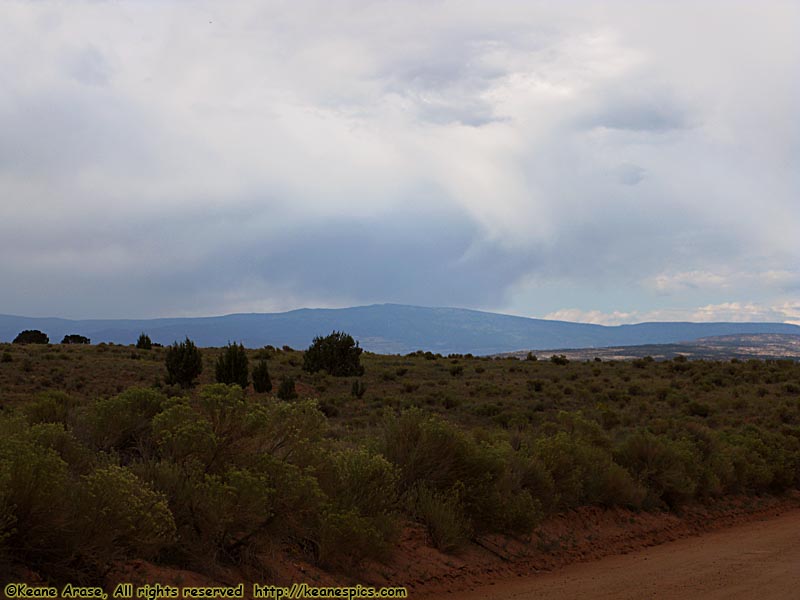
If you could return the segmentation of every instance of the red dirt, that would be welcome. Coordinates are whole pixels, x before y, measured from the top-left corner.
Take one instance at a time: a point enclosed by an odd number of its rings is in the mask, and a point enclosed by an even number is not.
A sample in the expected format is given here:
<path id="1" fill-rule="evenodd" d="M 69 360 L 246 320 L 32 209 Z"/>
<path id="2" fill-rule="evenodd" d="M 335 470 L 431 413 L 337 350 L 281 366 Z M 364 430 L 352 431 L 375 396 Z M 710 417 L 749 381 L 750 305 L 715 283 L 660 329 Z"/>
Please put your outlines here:
<path id="1" fill-rule="evenodd" d="M 444 593 L 428 596 L 429 600 L 559 600 L 638 600 L 644 598 L 656 598 L 662 600 L 684 600 L 688 598 L 702 598 L 706 600 L 780 600 L 800 597 L 800 510 L 796 509 L 778 516 L 768 517 L 649 548 L 625 555 L 608 556 L 599 560 L 570 565 L 556 571 L 509 580 L 502 580 L 464 592 Z"/>
<path id="2" fill-rule="evenodd" d="M 454 598 L 444 593 L 471 590 L 494 583 L 499 586 L 523 577 L 554 571 L 575 563 L 594 561 L 610 555 L 625 555 L 682 538 L 701 535 L 693 539 L 701 540 L 710 532 L 750 522 L 773 519 L 785 514 L 791 515 L 800 524 L 800 493 L 781 499 L 766 498 L 728 500 L 712 506 L 687 507 L 681 516 L 670 513 L 636 513 L 621 509 L 584 508 L 551 518 L 536 531 L 529 542 L 493 536 L 479 540 L 482 546 L 472 545 L 458 558 L 444 556 L 428 548 L 416 561 L 412 560 L 395 571 L 393 581 L 401 580 L 414 591 L 413 597 Z M 398 553 L 405 556 L 407 551 L 404 544 Z M 794 536 L 800 541 L 799 531 L 795 530 Z M 638 598 L 649 596 L 633 595 Z"/>
<path id="3" fill-rule="evenodd" d="M 461 598 L 687 598 L 688 591 L 704 589 L 710 593 L 740 574 L 745 578 L 737 583 L 746 595 L 748 581 L 763 581 L 749 573 L 756 568 L 772 574 L 778 595 L 760 595 L 760 599 L 791 597 L 779 593 L 800 584 L 800 493 L 783 498 L 727 499 L 713 506 L 686 507 L 681 517 L 670 513 L 636 513 L 621 509 L 583 508 L 553 517 L 536 530 L 528 541 L 500 536 L 484 536 L 456 556 L 444 554 L 429 546 L 425 529 L 417 525 L 408 525 L 389 564 L 369 563 L 350 576 L 335 575 L 313 566 L 288 549 L 263 558 L 270 564 L 269 575 L 255 580 L 259 583 L 286 585 L 301 581 L 317 586 L 364 584 L 379 586 L 407 585 L 411 597 L 438 600 Z M 110 586 L 119 581 L 156 582 L 189 585 L 230 585 L 254 579 L 234 572 L 208 577 L 187 571 L 174 570 L 135 561 L 119 568 L 106 582 Z M 732 587 L 714 598 L 747 598 L 752 596 L 735 595 Z M 661 591 L 673 589 L 680 595 L 658 595 Z"/>

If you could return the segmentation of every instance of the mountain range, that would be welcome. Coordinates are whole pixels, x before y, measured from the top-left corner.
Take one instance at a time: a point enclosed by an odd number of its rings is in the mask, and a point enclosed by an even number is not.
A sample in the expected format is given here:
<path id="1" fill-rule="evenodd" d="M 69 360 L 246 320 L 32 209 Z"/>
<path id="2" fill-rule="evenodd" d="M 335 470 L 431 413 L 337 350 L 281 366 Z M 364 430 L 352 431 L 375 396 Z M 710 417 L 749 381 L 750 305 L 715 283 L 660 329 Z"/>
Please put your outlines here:
<path id="1" fill-rule="evenodd" d="M 0 341 L 10 342 L 23 329 L 38 329 L 47 333 L 54 344 L 68 334 L 79 334 L 91 338 L 92 342 L 134 343 L 141 332 L 146 332 L 154 342 L 166 344 L 188 337 L 201 346 L 222 346 L 233 340 L 253 349 L 267 345 L 305 348 L 318 336 L 337 330 L 348 332 L 368 351 L 387 354 L 412 352 L 419 349 L 443 353 L 468 353 L 483 355 L 531 349 L 558 348 L 590 348 L 686 342 L 711 336 L 761 334 L 800 334 L 800 326 L 782 323 L 753 323 L 721 322 L 717 323 L 657 322 L 612 326 L 528 318 L 459 308 L 435 308 L 390 304 L 381 304 L 339 309 L 302 309 L 279 313 L 254 313 L 207 317 L 143 319 L 104 319 L 78 320 L 0 315 Z"/>

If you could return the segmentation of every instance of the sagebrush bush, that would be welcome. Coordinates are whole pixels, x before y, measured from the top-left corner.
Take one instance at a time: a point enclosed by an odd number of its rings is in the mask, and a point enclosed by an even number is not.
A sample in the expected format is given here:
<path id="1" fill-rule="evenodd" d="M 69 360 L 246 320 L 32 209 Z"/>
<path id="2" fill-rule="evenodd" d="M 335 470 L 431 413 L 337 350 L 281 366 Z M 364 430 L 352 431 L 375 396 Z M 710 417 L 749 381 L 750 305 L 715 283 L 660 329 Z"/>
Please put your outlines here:
<path id="1" fill-rule="evenodd" d="M 279 399 L 286 401 L 296 399 L 298 395 L 295 388 L 295 380 L 291 377 L 282 377 L 276 394 Z"/>
<path id="2" fill-rule="evenodd" d="M 148 455 L 152 448 L 152 418 L 163 409 L 167 401 L 164 395 L 152 389 L 142 388 L 131 388 L 116 396 L 98 400 L 94 404 L 86 406 L 78 429 L 89 445 L 98 450 L 115 450 L 123 454 L 129 461 L 132 457 Z"/>
<path id="3" fill-rule="evenodd" d="M 695 449 L 691 443 L 685 440 L 672 440 L 663 435 L 658 436 L 645 431 L 636 431 L 625 439 L 615 453 L 616 460 L 632 474 L 640 484 L 646 488 L 648 493 L 646 504 L 652 506 L 664 504 L 671 508 L 677 507 L 693 497 L 697 489 L 697 480 L 691 476 L 699 459 Z"/>
<path id="4" fill-rule="evenodd" d="M 617 505 L 633 507 L 640 506 L 646 494 L 643 488 L 635 482 L 627 471 L 613 461 L 610 451 L 573 434 L 559 431 L 556 435 L 538 439 L 533 448 L 533 452 L 538 459 L 542 461 L 553 481 L 557 504 L 563 508 L 572 508 L 582 505 L 599 505 L 610 506 Z"/>
<path id="5" fill-rule="evenodd" d="M 342 382 L 321 371 L 309 377 L 300 374 L 299 353 L 274 354 L 279 377 L 303 377 L 303 392 L 313 386 L 321 399 L 284 402 L 260 393 L 248 394 L 238 385 L 216 384 L 189 391 L 173 383 L 156 390 L 122 389 L 132 381 L 153 381 L 162 351 L 131 364 L 131 350 L 104 344 L 96 349 L 18 348 L 13 367 L 0 368 L 5 407 L 0 413 L 0 567 L 25 565 L 48 581 L 101 582 L 108 562 L 141 556 L 162 564 L 210 573 L 242 568 L 249 573 L 264 573 L 263 557 L 289 545 L 308 560 L 356 574 L 362 560 L 387 558 L 397 537 L 398 514 L 424 523 L 433 543 L 449 552 L 488 533 L 529 534 L 546 514 L 587 505 L 661 509 L 731 493 L 778 493 L 800 487 L 800 404 L 793 391 L 800 383 L 800 365 L 783 361 L 723 363 L 657 361 L 554 364 L 546 360 L 527 362 L 483 359 L 416 353 L 407 358 L 366 356 L 370 374 Z M 153 499 L 155 515 L 168 520 L 157 499 L 166 501 L 176 533 L 149 540 L 126 535 L 124 521 L 144 517 L 138 507 L 142 498 Z M 374 393 L 369 402 L 347 400 L 354 380 Z M 65 383 L 72 392 L 35 393 Z M 451 377 L 449 368 L 464 365 L 461 376 Z M 68 378 L 79 368 L 81 388 Z M 141 528 L 160 529 L 140 519 Z"/>
<path id="6" fill-rule="evenodd" d="M 65 424 L 69 423 L 78 405 L 77 401 L 66 392 L 54 390 L 48 390 L 37 394 L 35 400 L 24 406 L 23 410 L 27 417 L 30 423 L 60 423 Z"/>
<path id="7" fill-rule="evenodd" d="M 516 528 L 526 529 L 538 520 L 541 506 L 510 472 L 511 464 L 507 459 L 511 450 L 510 446 L 480 444 L 455 427 L 437 418 L 426 416 L 418 410 L 410 410 L 397 417 L 389 417 L 384 425 L 382 449 L 383 454 L 398 467 L 400 475 L 398 482 L 400 494 L 412 494 L 422 486 L 435 494 L 444 494 L 448 497 L 456 489 L 465 516 L 474 530 L 509 531 Z M 520 507 L 531 512 L 530 521 L 521 518 Z"/>
<path id="8" fill-rule="evenodd" d="M 197 463 L 205 469 L 210 465 L 216 453 L 218 441 L 210 421 L 202 416 L 200 412 L 185 402 L 180 402 L 174 404 L 155 416 L 152 421 L 152 436 L 158 448 L 160 456 L 177 464 L 187 466 L 192 463 Z"/>
<path id="9" fill-rule="evenodd" d="M 248 402 L 240 387 L 215 384 L 202 388 L 199 394 L 176 401 L 153 419 L 153 437 L 158 449 L 158 455 L 133 467 L 140 475 L 169 498 L 170 508 L 175 517 L 179 540 L 173 551 L 182 561 L 201 566 L 222 560 L 237 562 L 249 560 L 288 534 L 319 544 L 322 518 L 325 513 L 325 498 L 315 477 L 304 471 L 324 464 L 321 441 L 326 421 L 313 402 Z"/>
<path id="10" fill-rule="evenodd" d="M 344 449 L 332 453 L 326 461 L 328 466 L 325 472 L 320 474 L 320 482 L 323 489 L 337 507 L 347 510 L 353 509 L 365 516 L 389 515 L 396 510 L 398 501 L 398 491 L 397 486 L 399 475 L 397 468 L 381 455 L 371 453 L 364 449 Z"/>
<path id="11" fill-rule="evenodd" d="M 75 437 L 71 429 L 67 429 L 62 423 L 39 423 L 32 425 L 29 429 L 29 439 L 39 446 L 55 451 L 58 455 L 67 465 L 70 472 L 75 475 L 82 475 L 88 473 L 100 461 L 90 448 Z"/>
<path id="12" fill-rule="evenodd" d="M 729 445 L 729 454 L 733 467 L 737 488 L 750 492 L 762 491 L 781 492 L 800 484 L 800 440 L 796 437 L 771 432 L 752 426 L 746 426 L 739 431 L 726 433 L 723 438 Z"/>
<path id="13" fill-rule="evenodd" d="M 464 509 L 457 490 L 452 490 L 448 492 L 431 490 L 423 483 L 413 489 L 411 504 L 413 513 L 426 527 L 430 539 L 433 546 L 445 553 L 454 553 L 463 547 L 471 537 L 472 531 L 470 522 L 464 513 Z"/>
<path id="14" fill-rule="evenodd" d="M 366 391 L 366 386 L 359 378 L 353 381 L 351 388 L 351 396 L 361 399 L 363 397 Z"/>
<path id="15" fill-rule="evenodd" d="M 324 565 L 347 570 L 351 570 L 356 567 L 365 559 L 383 560 L 387 558 L 396 534 L 396 525 L 394 519 L 387 515 L 367 517 L 355 510 L 342 511 L 332 510 L 324 513 L 321 519 L 319 534 L 319 560 Z"/>
<path id="16" fill-rule="evenodd" d="M 96 565 L 101 572 L 115 561 L 134 557 L 152 559 L 163 548 L 175 541 L 175 523 L 164 495 L 155 491 L 131 471 L 123 467 L 113 465 L 99 468 L 82 478 L 77 492 L 74 522 L 80 533 L 79 547 L 84 560 Z"/>
<path id="17" fill-rule="evenodd" d="M 484 473 L 484 466 L 479 459 L 474 445 L 463 432 L 439 419 L 428 416 L 417 410 L 409 410 L 397 417 L 389 417 L 384 424 L 382 453 L 400 469 L 399 488 L 402 493 L 409 490 L 419 482 L 423 482 L 435 489 L 448 489 L 458 482 L 466 483 L 480 480 Z"/>
<path id="18" fill-rule="evenodd" d="M 69 501 L 73 495 L 68 466 L 55 450 L 38 444 L 31 436 L 28 426 L 22 419 L 13 417 L 0 417 L 0 502 L 0 538 L 8 549 L 14 548 L 15 557 L 34 563 L 58 563 L 72 551 L 68 533 L 70 520 Z"/>

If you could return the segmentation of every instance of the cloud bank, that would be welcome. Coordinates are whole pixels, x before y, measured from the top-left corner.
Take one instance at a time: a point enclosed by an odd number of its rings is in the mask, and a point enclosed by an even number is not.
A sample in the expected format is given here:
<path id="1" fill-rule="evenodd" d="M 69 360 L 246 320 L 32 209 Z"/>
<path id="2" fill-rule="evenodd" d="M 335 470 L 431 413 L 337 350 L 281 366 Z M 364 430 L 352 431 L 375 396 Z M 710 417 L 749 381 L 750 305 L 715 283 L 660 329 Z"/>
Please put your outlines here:
<path id="1" fill-rule="evenodd" d="M 141 317 L 214 314 L 384 302 L 473 307 L 535 316 L 573 314 L 576 320 L 668 318 L 707 320 L 794 320 L 800 284 L 800 213 L 798 209 L 800 142 L 800 43 L 793 26 L 800 18 L 797 3 L 697 2 L 271 2 L 42 2 L 7 1 L 0 29 L 0 312 L 75 317 Z"/>

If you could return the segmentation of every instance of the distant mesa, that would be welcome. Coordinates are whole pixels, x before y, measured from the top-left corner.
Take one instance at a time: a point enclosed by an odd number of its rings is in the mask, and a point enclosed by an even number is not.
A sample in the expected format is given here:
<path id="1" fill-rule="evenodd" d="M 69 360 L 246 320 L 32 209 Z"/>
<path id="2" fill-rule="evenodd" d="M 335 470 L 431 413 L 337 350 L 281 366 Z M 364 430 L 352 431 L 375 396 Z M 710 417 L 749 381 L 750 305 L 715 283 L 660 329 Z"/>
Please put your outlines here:
<path id="1" fill-rule="evenodd" d="M 691 359 L 718 360 L 741 359 L 785 359 L 800 360 L 800 334 L 745 334 L 735 335 L 714 336 L 675 344 L 647 344 L 615 347 L 558 349 L 540 350 L 538 358 L 546 358 L 554 356 L 563 356 L 568 360 L 635 360 L 649 357 L 655 360 L 666 360 L 681 356 Z M 498 353 L 499 357 L 509 356 L 522 359 L 527 357 L 532 352 L 518 351 L 507 353 Z"/>
<path id="2" fill-rule="evenodd" d="M 11 341 L 22 330 L 39 330 L 53 339 L 60 339 L 77 331 L 98 343 L 136 344 L 143 332 L 156 344 L 168 345 L 188 337 L 201 347 L 223 347 L 231 340 L 240 340 L 245 347 L 256 348 L 265 346 L 307 348 L 315 337 L 335 331 L 347 331 L 366 351 L 388 354 L 406 354 L 420 349 L 444 354 L 454 353 L 484 355 L 543 349 L 615 348 L 644 345 L 679 344 L 718 336 L 800 335 L 800 326 L 781 323 L 724 323 L 656 322 L 631 325 L 609 326 L 529 318 L 458 308 L 432 308 L 393 304 L 381 304 L 339 309 L 301 309 L 283 313 L 243 314 L 196 318 L 169 318 L 142 320 L 74 320 L 0 315 L 0 341 Z"/>

